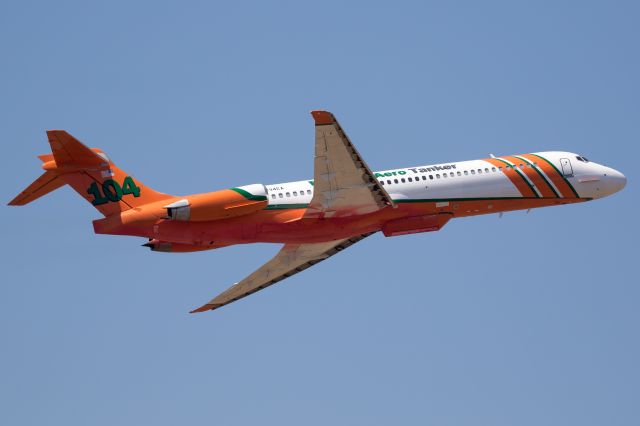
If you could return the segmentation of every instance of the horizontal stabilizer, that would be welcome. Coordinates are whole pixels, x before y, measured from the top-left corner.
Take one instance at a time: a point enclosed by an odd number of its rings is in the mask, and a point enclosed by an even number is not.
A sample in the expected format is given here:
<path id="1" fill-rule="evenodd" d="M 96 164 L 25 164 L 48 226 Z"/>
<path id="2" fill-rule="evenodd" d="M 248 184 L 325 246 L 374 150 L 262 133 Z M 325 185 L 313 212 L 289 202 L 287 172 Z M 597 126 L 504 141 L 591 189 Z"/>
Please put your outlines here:
<path id="1" fill-rule="evenodd" d="M 7 205 L 18 206 L 25 205 L 63 186 L 66 182 L 59 178 L 57 173 L 50 171 L 46 171 L 30 185 L 11 201 Z"/>

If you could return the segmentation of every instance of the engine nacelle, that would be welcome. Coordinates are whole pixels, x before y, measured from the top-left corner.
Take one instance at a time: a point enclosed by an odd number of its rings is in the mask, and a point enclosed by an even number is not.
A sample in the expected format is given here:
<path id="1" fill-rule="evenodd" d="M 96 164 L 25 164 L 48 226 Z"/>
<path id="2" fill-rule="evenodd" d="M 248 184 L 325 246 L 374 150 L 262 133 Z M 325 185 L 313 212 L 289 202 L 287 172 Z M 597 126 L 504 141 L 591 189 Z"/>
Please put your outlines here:
<path id="1" fill-rule="evenodd" d="M 266 189 L 264 185 L 260 184 L 255 184 L 236 188 L 223 190 L 210 193 L 192 195 L 164 206 L 167 211 L 167 218 L 178 221 L 210 221 L 240 216 L 252 213 L 264 209 L 268 204 Z"/>

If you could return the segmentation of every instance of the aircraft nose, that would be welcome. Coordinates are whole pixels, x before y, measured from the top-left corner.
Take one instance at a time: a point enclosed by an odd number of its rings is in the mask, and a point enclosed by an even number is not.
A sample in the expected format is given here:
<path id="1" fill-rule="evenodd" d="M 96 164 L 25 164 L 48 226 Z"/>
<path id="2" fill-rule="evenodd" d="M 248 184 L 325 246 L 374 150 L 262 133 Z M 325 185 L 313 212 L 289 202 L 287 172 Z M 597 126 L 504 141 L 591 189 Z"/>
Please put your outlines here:
<path id="1" fill-rule="evenodd" d="M 619 191 L 623 189 L 626 185 L 627 181 L 627 178 L 620 172 L 616 170 L 613 172 L 615 172 L 613 177 L 615 182 L 616 190 Z"/>
<path id="2" fill-rule="evenodd" d="M 614 193 L 619 191 L 623 189 L 626 185 L 627 180 L 625 176 L 620 172 L 614 169 L 609 168 L 606 173 L 607 181 L 607 186 L 609 187 L 610 193 Z"/>

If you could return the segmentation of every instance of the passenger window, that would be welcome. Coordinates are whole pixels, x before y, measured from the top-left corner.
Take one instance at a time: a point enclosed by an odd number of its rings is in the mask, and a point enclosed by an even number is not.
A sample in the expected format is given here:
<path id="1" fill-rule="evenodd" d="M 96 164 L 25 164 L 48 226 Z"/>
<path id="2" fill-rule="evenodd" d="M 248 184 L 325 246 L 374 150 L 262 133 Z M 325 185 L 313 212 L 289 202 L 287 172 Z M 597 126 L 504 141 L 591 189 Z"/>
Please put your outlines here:
<path id="1" fill-rule="evenodd" d="M 403 178 L 401 178 L 401 182 L 404 183 L 405 183 L 405 179 Z"/>
<path id="2" fill-rule="evenodd" d="M 482 173 L 482 169 L 478 169 L 477 171 L 479 175 L 480 174 Z"/>
<path id="3" fill-rule="evenodd" d="M 289 192 L 286 192 L 286 197 L 290 197 L 291 196 Z"/>
<path id="4" fill-rule="evenodd" d="M 293 196 L 297 196 L 297 191 L 294 191 L 293 194 Z"/>
<path id="5" fill-rule="evenodd" d="M 387 180 L 387 184 L 391 185 L 391 180 Z"/>
<path id="6" fill-rule="evenodd" d="M 450 172 L 450 177 L 454 177 L 454 172 Z"/>
<path id="7" fill-rule="evenodd" d="M 524 168 L 524 165 L 522 164 L 519 165 L 521 170 L 522 169 Z"/>
<path id="8" fill-rule="evenodd" d="M 485 173 L 489 173 L 489 169 L 487 168 L 484 169 Z"/>
<path id="9" fill-rule="evenodd" d="M 494 167 L 492 167 L 492 172 L 496 172 L 496 168 Z"/>
<path id="10" fill-rule="evenodd" d="M 394 183 L 397 184 L 398 184 L 398 179 L 394 179 Z"/>
<path id="11" fill-rule="evenodd" d="M 271 198 L 274 199 L 276 198 L 276 194 L 271 194 Z"/>
<path id="12" fill-rule="evenodd" d="M 279 198 L 283 198 L 283 194 L 281 193 L 278 194 Z"/>
<path id="13" fill-rule="evenodd" d="M 412 178 L 410 177 L 406 180 L 408 180 L 408 182 L 412 182 Z"/>
<path id="14" fill-rule="evenodd" d="M 384 180 L 382 180 L 380 181 L 381 185 L 383 185 L 384 187 L 385 183 Z"/>
<path id="15" fill-rule="evenodd" d="M 440 174 L 436 174 L 436 178 L 439 179 L 440 178 Z"/>
<path id="16" fill-rule="evenodd" d="M 461 176 L 461 172 L 459 170 L 457 173 L 458 176 Z"/>
<path id="17" fill-rule="evenodd" d="M 503 167 L 499 166 L 501 167 L 498 167 L 498 170 L 501 171 L 503 170 Z"/>
<path id="18" fill-rule="evenodd" d="M 447 178 L 447 174 L 445 173 L 443 173 L 442 177 L 445 178 Z"/>
<path id="19" fill-rule="evenodd" d="M 422 175 L 422 180 L 427 180 L 426 175 Z"/>
<path id="20" fill-rule="evenodd" d="M 429 179 L 432 180 L 434 179 L 433 175 L 429 175 Z"/>
<path id="21" fill-rule="evenodd" d="M 307 190 L 307 194 L 310 195 L 311 195 L 312 191 L 311 190 Z"/>
<path id="22" fill-rule="evenodd" d="M 472 169 L 471 172 L 472 175 L 475 175 L 475 170 Z"/>
<path id="23" fill-rule="evenodd" d="M 466 169 L 464 172 L 464 175 L 468 175 L 468 171 Z"/>

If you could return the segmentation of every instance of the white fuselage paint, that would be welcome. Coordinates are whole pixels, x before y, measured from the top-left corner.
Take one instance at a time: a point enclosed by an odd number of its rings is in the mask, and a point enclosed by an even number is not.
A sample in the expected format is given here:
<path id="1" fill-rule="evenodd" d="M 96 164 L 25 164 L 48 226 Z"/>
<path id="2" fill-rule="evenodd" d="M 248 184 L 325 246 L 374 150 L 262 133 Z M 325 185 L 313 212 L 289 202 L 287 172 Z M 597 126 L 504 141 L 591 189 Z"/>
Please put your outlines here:
<path id="1" fill-rule="evenodd" d="M 420 200 L 442 202 L 453 200 L 479 199 L 523 198 L 521 192 L 499 167 L 485 160 L 472 160 L 459 162 L 387 170 L 376 172 L 376 176 L 393 200 Z M 586 162 L 579 159 L 580 156 L 574 153 L 553 151 L 534 153 L 550 161 L 562 175 L 562 162 L 569 162 L 572 173 L 563 176 L 574 188 L 579 198 L 588 199 L 601 198 L 614 193 L 625 187 L 626 179 L 619 171 L 590 161 Z M 306 180 L 260 186 L 262 191 L 256 191 L 258 185 L 249 185 L 241 188 L 255 194 L 262 192 L 268 197 L 269 206 L 287 208 L 304 207 L 310 202 L 313 195 L 313 185 L 311 180 Z M 520 163 L 506 162 L 516 167 L 538 168 L 548 184 L 563 198 L 570 197 L 554 185 L 550 176 L 546 176 L 537 162 L 532 162 L 522 157 L 513 156 L 521 160 Z M 536 197 L 541 197 L 542 192 L 524 172 L 518 174 L 535 192 Z"/>

